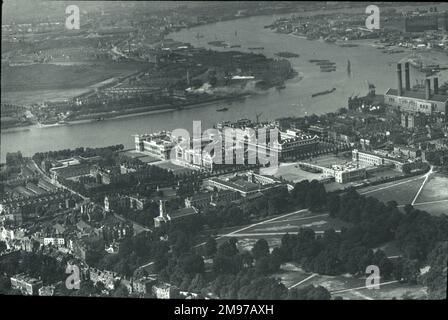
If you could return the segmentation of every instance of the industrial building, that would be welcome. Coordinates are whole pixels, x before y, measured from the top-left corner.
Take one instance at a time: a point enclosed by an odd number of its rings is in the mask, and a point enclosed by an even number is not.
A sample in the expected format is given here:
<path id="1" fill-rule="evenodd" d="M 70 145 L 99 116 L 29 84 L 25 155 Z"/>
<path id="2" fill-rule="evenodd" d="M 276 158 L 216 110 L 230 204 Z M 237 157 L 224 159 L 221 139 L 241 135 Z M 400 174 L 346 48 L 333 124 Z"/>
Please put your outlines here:
<path id="1" fill-rule="evenodd" d="M 422 32 L 430 30 L 438 30 L 439 25 L 437 17 L 432 16 L 428 15 L 423 16 L 406 17 L 405 20 L 405 32 Z"/>
<path id="2" fill-rule="evenodd" d="M 448 114 L 448 94 L 443 94 L 439 91 L 438 78 L 436 77 L 433 78 L 433 89 L 431 89 L 431 81 L 428 77 L 425 81 L 425 87 L 424 91 L 419 89 L 412 89 L 410 83 L 410 70 L 409 62 L 405 62 L 405 85 L 403 88 L 402 79 L 402 68 L 401 64 L 397 64 L 397 89 L 388 89 L 385 95 L 384 102 L 389 105 L 403 112 L 412 113 L 422 113 L 428 115 L 435 113 L 446 115 Z"/>
<path id="3" fill-rule="evenodd" d="M 437 13 L 437 7 L 434 7 L 432 11 L 428 14 L 419 15 L 415 16 L 411 16 L 405 17 L 404 24 L 404 32 L 418 32 L 435 31 L 441 29 L 447 31 L 448 29 L 448 12 L 446 11 L 442 13 Z"/>
<path id="4" fill-rule="evenodd" d="M 421 113 L 414 113 L 402 112 L 401 115 L 401 126 L 405 128 L 411 129 L 421 127 L 423 127 L 426 123 L 425 115 Z"/>

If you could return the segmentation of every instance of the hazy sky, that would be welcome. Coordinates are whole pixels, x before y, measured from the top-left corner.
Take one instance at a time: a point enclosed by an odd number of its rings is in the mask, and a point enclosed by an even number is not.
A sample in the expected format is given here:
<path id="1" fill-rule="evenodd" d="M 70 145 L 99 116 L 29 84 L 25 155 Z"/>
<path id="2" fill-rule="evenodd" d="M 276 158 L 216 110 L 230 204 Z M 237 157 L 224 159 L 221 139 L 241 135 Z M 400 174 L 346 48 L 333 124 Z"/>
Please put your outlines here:
<path id="1" fill-rule="evenodd" d="M 59 1 L 37 0 L 4 0 L 2 14 L 2 23 L 8 24 L 14 21 L 17 23 L 29 21 L 35 18 L 48 18 L 51 20 L 65 16 L 65 8 L 71 4 L 77 4 L 82 12 L 87 11 L 85 12 L 98 11 L 102 9 L 106 12 L 118 10 L 123 10 L 123 7 L 140 7 L 149 12 L 173 8 L 181 6 L 190 6 L 201 5 L 201 2 L 165 1 Z"/>

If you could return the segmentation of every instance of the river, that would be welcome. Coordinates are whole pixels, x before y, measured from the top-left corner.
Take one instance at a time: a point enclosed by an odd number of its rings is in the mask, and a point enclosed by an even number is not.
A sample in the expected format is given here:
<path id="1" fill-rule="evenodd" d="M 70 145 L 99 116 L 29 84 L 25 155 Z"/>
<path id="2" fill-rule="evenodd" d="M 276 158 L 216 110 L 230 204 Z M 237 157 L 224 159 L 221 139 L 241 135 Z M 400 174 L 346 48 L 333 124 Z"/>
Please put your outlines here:
<path id="1" fill-rule="evenodd" d="M 278 34 L 262 27 L 271 23 L 279 16 L 260 16 L 212 24 L 179 31 L 168 36 L 175 40 L 188 42 L 195 46 L 210 48 L 216 50 L 231 50 L 248 51 L 248 47 L 264 47 L 263 53 L 269 57 L 274 57 L 274 52 L 287 51 L 300 54 L 299 58 L 289 59 L 300 76 L 286 82 L 286 89 L 280 90 L 272 89 L 265 93 L 238 102 L 213 104 L 196 108 L 94 122 L 42 128 L 33 127 L 1 131 L 1 162 L 5 161 L 6 153 L 20 150 L 26 157 L 40 151 L 57 150 L 81 146 L 90 147 L 124 144 L 128 148 L 133 147 L 133 134 L 151 132 L 164 129 L 184 128 L 191 131 L 193 120 L 201 120 L 203 131 L 219 121 L 246 118 L 255 120 L 257 114 L 261 114 L 260 120 L 271 120 L 284 116 L 297 116 L 314 113 L 319 114 L 335 110 L 346 105 L 348 97 L 354 94 L 367 94 L 367 80 L 375 85 L 378 93 L 384 93 L 388 87 L 396 87 L 396 62 L 409 54 L 403 53 L 390 55 L 385 54 L 365 43 L 358 47 L 345 48 L 319 41 L 311 41 L 291 35 Z M 322 73 L 316 65 L 308 62 L 309 59 L 328 59 L 337 63 L 337 72 Z M 230 44 L 241 44 L 241 48 L 231 49 L 211 47 L 206 43 L 217 39 L 225 41 Z M 311 98 L 311 94 L 333 88 L 337 88 L 334 93 Z M 225 106 L 230 110 L 226 112 L 216 112 L 216 108 Z M 351 61 L 351 76 L 347 72 L 347 59 Z M 411 82 L 415 83 L 412 77 L 418 73 L 412 69 Z M 205 37 L 197 39 L 198 32 Z"/>

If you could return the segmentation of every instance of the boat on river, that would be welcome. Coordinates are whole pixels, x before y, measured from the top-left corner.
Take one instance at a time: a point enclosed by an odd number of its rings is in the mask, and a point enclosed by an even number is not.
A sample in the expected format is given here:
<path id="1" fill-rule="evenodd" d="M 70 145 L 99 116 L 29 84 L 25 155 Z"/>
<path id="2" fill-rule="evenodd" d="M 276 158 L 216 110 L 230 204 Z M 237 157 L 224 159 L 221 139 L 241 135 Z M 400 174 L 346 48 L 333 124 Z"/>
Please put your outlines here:
<path id="1" fill-rule="evenodd" d="M 320 92 L 313 94 L 312 93 L 312 97 L 320 96 L 321 95 L 325 95 L 333 92 L 337 89 L 335 88 L 330 89 L 332 90 L 328 90 Z"/>

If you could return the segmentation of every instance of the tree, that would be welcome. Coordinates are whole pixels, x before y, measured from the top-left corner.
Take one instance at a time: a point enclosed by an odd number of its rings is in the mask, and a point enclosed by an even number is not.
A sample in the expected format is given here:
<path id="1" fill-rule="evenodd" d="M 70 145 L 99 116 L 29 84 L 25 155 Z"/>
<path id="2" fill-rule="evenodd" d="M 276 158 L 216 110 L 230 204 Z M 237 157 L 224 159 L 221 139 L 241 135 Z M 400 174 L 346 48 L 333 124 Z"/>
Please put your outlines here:
<path id="1" fill-rule="evenodd" d="M 2 253 L 6 251 L 7 249 L 6 243 L 4 241 L 0 241 L 0 253 Z"/>
<path id="2" fill-rule="evenodd" d="M 118 285 L 116 289 L 115 289 L 111 295 L 114 297 L 127 297 L 129 294 L 128 290 L 125 286 L 120 284 L 121 285 Z"/>
<path id="3" fill-rule="evenodd" d="M 11 288 L 11 284 L 10 279 L 2 275 L 0 277 L 0 294 L 4 295 L 8 294 Z"/>
<path id="4" fill-rule="evenodd" d="M 399 260 L 399 262 L 396 267 L 395 273 L 395 277 L 401 279 L 402 279 L 407 282 L 413 283 L 415 284 L 420 273 L 417 260 L 413 260 L 405 258 Z"/>
<path id="5" fill-rule="evenodd" d="M 448 263 L 448 241 L 442 241 L 444 242 L 439 242 L 429 255 L 428 260 L 430 266 L 430 270 L 428 272 L 424 277 L 424 282 L 428 288 L 429 299 L 447 299 L 447 279 L 448 273 L 447 269 Z"/>
<path id="6" fill-rule="evenodd" d="M 269 273 L 270 271 L 269 258 L 264 256 L 262 256 L 257 259 L 255 263 L 255 272 L 260 275 L 265 275 Z"/>
<path id="7" fill-rule="evenodd" d="M 402 171 L 405 175 L 407 175 L 411 173 L 411 169 L 410 166 L 406 165 L 404 165 Z"/>
<path id="8" fill-rule="evenodd" d="M 262 238 L 262 239 L 257 240 L 257 241 L 252 249 L 252 253 L 255 259 L 257 260 L 263 257 L 267 257 L 269 254 L 269 246 L 266 240 Z"/>
<path id="9" fill-rule="evenodd" d="M 204 262 L 202 257 L 196 254 L 187 254 L 181 258 L 180 261 L 180 265 L 183 271 L 188 274 L 198 274 L 204 273 Z"/>
<path id="10" fill-rule="evenodd" d="M 210 257 L 214 255 L 217 251 L 217 245 L 216 241 L 213 237 L 209 237 L 206 242 L 205 245 L 205 255 L 208 257 Z"/>
<path id="11" fill-rule="evenodd" d="M 328 195 L 327 202 L 327 206 L 331 217 L 335 217 L 338 215 L 340 208 L 340 199 L 339 195 L 332 193 Z"/>
<path id="12" fill-rule="evenodd" d="M 191 281 L 189 286 L 188 291 L 193 292 L 198 292 L 202 290 L 206 285 L 206 282 L 203 275 L 201 274 L 197 274 Z"/>
<path id="13" fill-rule="evenodd" d="M 217 254 L 213 260 L 213 272 L 218 275 L 223 274 L 236 274 L 239 270 L 231 257 L 223 255 Z"/>
<path id="14" fill-rule="evenodd" d="M 321 286 L 316 287 L 312 285 L 302 288 L 296 288 L 289 290 L 287 297 L 287 299 L 292 300 L 329 300 L 331 299 L 331 295 L 327 289 Z"/>
<path id="15" fill-rule="evenodd" d="M 236 239 L 231 238 L 226 242 L 222 244 L 218 247 L 218 251 L 217 254 L 221 256 L 226 256 L 228 257 L 236 255 L 238 252 L 238 250 L 236 246 Z"/>
<path id="16" fill-rule="evenodd" d="M 278 248 L 274 248 L 270 256 L 269 257 L 269 266 L 270 272 L 274 273 L 278 271 L 280 268 L 282 261 L 282 253 L 280 249 Z"/>

